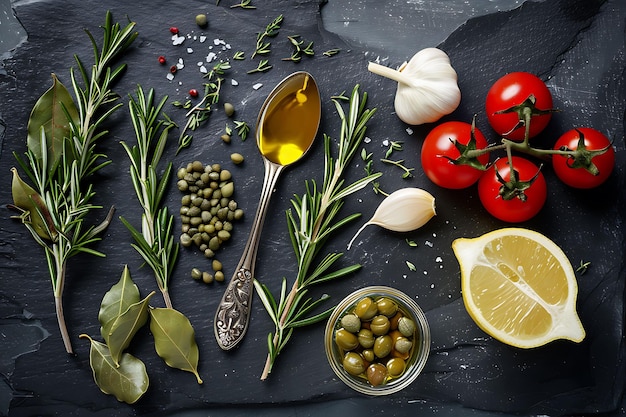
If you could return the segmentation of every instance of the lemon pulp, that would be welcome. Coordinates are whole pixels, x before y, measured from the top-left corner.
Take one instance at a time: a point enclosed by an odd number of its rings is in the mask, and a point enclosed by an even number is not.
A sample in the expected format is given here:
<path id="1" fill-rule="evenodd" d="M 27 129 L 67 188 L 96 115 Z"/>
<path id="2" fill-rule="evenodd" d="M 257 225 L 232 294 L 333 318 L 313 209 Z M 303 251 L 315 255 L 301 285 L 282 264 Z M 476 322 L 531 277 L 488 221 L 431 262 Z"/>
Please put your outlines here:
<path id="1" fill-rule="evenodd" d="M 556 339 L 566 339 L 578 342 L 584 340 L 585 332 L 576 311 L 577 283 L 572 266 L 563 251 L 553 242 L 542 234 L 524 228 L 504 228 L 473 239 L 461 238 L 454 241 L 452 247 L 461 267 L 461 279 L 463 299 L 467 310 L 478 326 L 495 338 L 505 343 L 522 348 L 538 347 Z"/>

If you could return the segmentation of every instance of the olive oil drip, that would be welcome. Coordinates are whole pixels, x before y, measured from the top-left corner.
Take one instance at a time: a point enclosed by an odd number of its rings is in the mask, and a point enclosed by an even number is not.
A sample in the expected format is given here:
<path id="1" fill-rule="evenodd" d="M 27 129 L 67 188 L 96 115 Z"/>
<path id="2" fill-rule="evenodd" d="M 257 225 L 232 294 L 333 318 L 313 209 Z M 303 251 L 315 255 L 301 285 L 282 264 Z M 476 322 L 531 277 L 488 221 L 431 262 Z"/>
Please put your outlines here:
<path id="1" fill-rule="evenodd" d="M 295 91 L 287 91 L 282 98 L 276 100 L 268 106 L 264 119 L 259 131 L 258 144 L 261 153 L 272 162 L 282 165 L 289 165 L 302 157 L 311 143 L 311 132 L 316 131 L 319 122 L 317 114 L 320 104 L 317 89 L 314 83 L 309 83 L 308 75 L 304 80 L 302 87 Z"/>

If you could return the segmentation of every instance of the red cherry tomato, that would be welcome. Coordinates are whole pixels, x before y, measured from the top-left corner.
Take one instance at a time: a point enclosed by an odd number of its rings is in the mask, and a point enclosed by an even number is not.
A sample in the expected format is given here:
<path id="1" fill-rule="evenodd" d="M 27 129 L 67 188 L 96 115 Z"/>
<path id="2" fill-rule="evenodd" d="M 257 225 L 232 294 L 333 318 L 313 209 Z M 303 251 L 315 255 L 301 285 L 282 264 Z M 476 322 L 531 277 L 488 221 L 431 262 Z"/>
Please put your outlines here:
<path id="1" fill-rule="evenodd" d="M 584 139 L 584 146 L 576 158 L 559 155 L 552 155 L 552 162 L 555 173 L 563 183 L 575 188 L 585 189 L 594 188 L 606 181 L 612 172 L 615 164 L 615 152 L 607 137 L 595 129 L 584 128 L 573 129 L 563 134 L 554 145 L 555 150 L 563 149 L 577 151 L 579 147 L 581 135 Z M 591 170 L 597 169 L 597 174 L 590 173 L 586 166 Z M 604 153 L 596 152 L 605 149 Z M 592 166 L 588 166 L 590 159 Z"/>
<path id="2" fill-rule="evenodd" d="M 540 111 L 548 111 L 547 113 L 533 115 L 531 119 L 529 137 L 534 137 L 546 127 L 550 120 L 553 103 L 551 94 L 544 82 L 535 75 L 525 72 L 513 72 L 502 77 L 495 82 L 487 93 L 486 102 L 486 115 L 491 126 L 498 134 L 512 140 L 524 140 L 525 125 L 518 126 L 520 119 L 520 114 L 514 111 L 510 112 L 499 113 L 523 104 L 532 95 L 535 99 L 534 107 Z"/>
<path id="3" fill-rule="evenodd" d="M 500 158 L 490 167 L 478 181 L 478 192 L 481 203 L 490 214 L 499 219 L 506 222 L 516 223 L 528 220 L 536 215 L 542 209 L 547 197 L 547 190 L 545 178 L 536 165 L 528 160 L 517 156 L 512 156 L 513 168 L 518 174 L 517 182 L 527 183 L 533 181 L 528 188 L 523 191 L 523 195 L 515 196 L 506 200 L 501 191 L 503 185 L 496 174 L 496 170 L 504 182 L 509 182 L 511 178 L 511 171 L 507 158 Z"/>
<path id="4" fill-rule="evenodd" d="M 471 138 L 471 124 L 457 121 L 443 122 L 431 130 L 424 141 L 421 152 L 421 162 L 423 170 L 431 181 L 442 187 L 452 189 L 461 189 L 473 185 L 484 172 L 467 164 L 456 164 L 451 161 L 457 159 L 462 155 L 454 142 L 458 142 L 463 147 L 469 143 Z M 475 149 L 483 149 L 487 147 L 487 141 L 479 129 L 475 128 L 474 132 L 475 144 Z M 489 162 L 489 155 L 486 153 L 473 159 L 478 164 L 484 166 Z"/>

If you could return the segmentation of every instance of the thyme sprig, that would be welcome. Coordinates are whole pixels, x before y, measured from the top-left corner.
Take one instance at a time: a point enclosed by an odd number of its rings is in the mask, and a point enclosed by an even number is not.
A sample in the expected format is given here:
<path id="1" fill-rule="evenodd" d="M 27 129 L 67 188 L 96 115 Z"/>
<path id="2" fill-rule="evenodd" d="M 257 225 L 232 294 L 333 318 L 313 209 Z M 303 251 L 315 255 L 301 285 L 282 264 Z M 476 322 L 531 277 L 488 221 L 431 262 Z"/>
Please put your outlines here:
<path id="1" fill-rule="evenodd" d="M 271 43 L 266 39 L 274 37 L 278 34 L 283 20 L 283 14 L 277 16 L 274 20 L 267 25 L 263 32 L 257 33 L 257 37 L 255 50 L 250 58 L 253 58 L 257 55 L 266 55 L 270 53 L 271 49 Z"/>
<path id="2" fill-rule="evenodd" d="M 366 109 L 367 93 L 360 96 L 358 84 L 349 98 L 341 96 L 333 99 L 338 114 L 341 120 L 341 130 L 336 158 L 331 150 L 332 139 L 324 134 L 325 166 L 323 183 L 320 190 L 315 180 L 307 181 L 305 185 L 306 192 L 301 196 L 294 196 L 291 202 L 293 207 L 286 213 L 289 232 L 297 262 L 297 274 L 291 290 L 287 293 L 287 281 L 283 279 L 279 299 L 275 298 L 267 286 L 255 280 L 255 289 L 275 326 L 275 332 L 268 334 L 268 355 L 261 379 L 266 379 L 271 371 L 277 358 L 290 339 L 295 328 L 315 323 L 328 317 L 333 308 L 314 315 L 310 315 L 328 296 L 323 296 L 315 301 L 307 295 L 309 288 L 313 285 L 343 277 L 359 269 L 361 265 L 357 264 L 334 270 L 330 269 L 342 257 L 343 253 L 329 253 L 320 259 L 319 255 L 324 245 L 333 232 L 360 216 L 358 212 L 337 220 L 345 198 L 364 187 L 382 174 L 378 173 L 366 176 L 348 185 L 344 183 L 344 174 L 365 136 L 367 124 L 377 109 Z M 348 101 L 349 110 L 346 115 L 342 105 L 342 101 Z"/>
<path id="3" fill-rule="evenodd" d="M 160 206 L 167 188 L 172 169 L 172 162 L 169 162 L 159 178 L 158 167 L 165 148 L 170 130 L 176 126 L 172 121 L 159 119 L 168 96 L 155 104 L 154 90 L 150 90 L 147 97 L 142 88 L 138 85 L 135 100 L 131 95 L 129 103 L 129 110 L 138 144 L 131 147 L 124 142 L 120 142 L 131 160 L 130 173 L 135 191 L 143 211 L 141 219 L 141 231 L 136 230 L 124 217 L 119 218 L 131 233 L 135 241 L 132 246 L 152 269 L 167 307 L 172 308 L 168 288 L 169 280 L 178 256 L 179 246 L 173 235 L 174 216 L 169 214 L 166 206 Z"/>
<path id="4" fill-rule="evenodd" d="M 25 160 L 14 153 L 18 163 L 34 183 L 44 205 L 38 212 L 50 215 L 49 233 L 54 231 L 54 239 L 49 240 L 37 235 L 31 224 L 24 223 L 35 239 L 44 248 L 54 294 L 57 319 L 67 353 L 74 353 L 64 317 L 62 298 L 65 283 L 68 260 L 81 252 L 103 257 L 105 255 L 91 247 L 111 219 L 112 209 L 104 222 L 98 227 L 86 227 L 83 222 L 90 212 L 101 207 L 90 203 L 95 193 L 92 184 L 87 181 L 91 175 L 110 163 L 96 148 L 97 142 L 105 138 L 108 132 L 102 129 L 103 122 L 123 104 L 113 104 L 120 98 L 111 89 L 112 84 L 118 79 L 126 67 L 125 63 L 113 68 L 114 63 L 134 41 L 138 34 L 134 31 L 135 23 L 130 21 L 125 27 L 113 22 L 111 13 L 107 12 L 103 29 L 102 47 L 99 47 L 93 35 L 86 30 L 94 51 L 94 62 L 89 71 L 75 54 L 78 75 L 71 68 L 71 81 L 76 100 L 78 119 L 73 121 L 66 110 L 69 129 L 63 142 L 62 153 L 55 162 L 51 155 L 47 155 L 48 145 L 54 138 L 47 136 L 42 124 L 39 151 L 41 157 L 37 157 L 30 145 Z M 42 117 L 31 113 L 31 120 Z"/>
<path id="5" fill-rule="evenodd" d="M 195 131 L 204 122 L 209 118 L 212 111 L 212 106 L 218 103 L 220 96 L 221 88 L 223 80 L 222 76 L 232 67 L 228 61 L 220 61 L 204 76 L 209 79 L 204 85 L 204 95 L 200 102 L 191 108 L 186 114 L 187 121 L 179 136 L 176 154 L 191 144 L 193 137 L 188 131 Z M 174 102 L 173 106 L 187 108 L 179 102 Z"/>

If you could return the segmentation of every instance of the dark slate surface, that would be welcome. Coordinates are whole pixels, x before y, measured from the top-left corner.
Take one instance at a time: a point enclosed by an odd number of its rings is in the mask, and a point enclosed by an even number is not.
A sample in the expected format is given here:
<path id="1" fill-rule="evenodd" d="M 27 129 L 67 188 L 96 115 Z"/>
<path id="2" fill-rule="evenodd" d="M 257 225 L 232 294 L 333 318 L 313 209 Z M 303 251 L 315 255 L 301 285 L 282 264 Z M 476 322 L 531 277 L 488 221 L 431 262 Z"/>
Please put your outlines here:
<path id="1" fill-rule="evenodd" d="M 353 415 L 384 411 L 391 415 L 537 415 L 624 415 L 621 399 L 624 387 L 623 306 L 624 284 L 624 108 L 626 104 L 624 42 L 626 5 L 622 0 L 526 2 L 516 9 L 469 19 L 441 43 L 458 71 L 463 98 L 460 108 L 446 119 L 468 120 L 477 112 L 481 129 L 495 139 L 485 122 L 483 100 L 490 83 L 509 70 L 533 71 L 547 81 L 559 112 L 540 141 L 547 145 L 570 127 L 588 125 L 607 133 L 617 148 L 617 170 L 604 187 L 590 192 L 573 191 L 558 183 L 549 168 L 545 170 L 550 189 L 547 204 L 537 218 L 521 225 L 543 232 L 561 246 L 574 264 L 584 259 L 593 265 L 579 280 L 579 312 L 588 336 L 582 344 L 559 342 L 525 352 L 496 342 L 480 331 L 465 312 L 460 294 L 458 265 L 449 246 L 454 237 L 475 236 L 506 225 L 489 217 L 479 205 L 475 189 L 452 192 L 435 187 L 420 171 L 418 157 L 422 139 L 432 126 L 415 127 L 411 135 L 392 112 L 393 83 L 366 72 L 367 60 L 378 58 L 395 67 L 415 53 L 410 42 L 387 49 L 379 45 L 367 19 L 349 21 L 354 30 L 345 40 L 323 29 L 317 1 L 254 1 L 257 10 L 229 9 L 231 2 L 178 1 L 128 2 L 72 2 L 23 2 L 16 11 L 30 38 L 4 64 L 7 75 L 0 75 L 0 118 L 6 127 L 1 143 L 0 172 L 5 173 L 0 193 L 0 294 L 1 360 L 0 414 L 15 416 L 52 415 L 98 416 L 173 415 Z M 376 284 L 392 285 L 413 296 L 427 313 L 433 336 L 432 353 L 423 374 L 409 388 L 388 398 L 370 399 L 356 394 L 336 379 L 327 365 L 323 349 L 321 324 L 297 331 L 266 382 L 259 381 L 266 353 L 265 337 L 273 328 L 257 298 L 253 306 L 251 329 L 242 345 L 231 353 L 220 352 L 213 338 L 212 319 L 223 285 L 204 286 L 188 278 L 191 267 L 209 268 L 199 253 L 183 250 L 172 284 L 172 303 L 193 322 L 201 352 L 200 371 L 205 383 L 199 387 L 192 375 L 167 368 L 155 355 L 149 334 L 142 331 L 130 349 L 149 366 L 151 389 L 136 405 L 129 406 L 101 393 L 92 380 L 88 362 L 88 345 L 76 337 L 81 333 L 98 336 L 97 312 L 102 296 L 117 279 L 127 263 L 143 295 L 155 289 L 153 277 L 130 246 L 130 235 L 119 221 L 112 223 L 99 247 L 108 258 L 76 257 L 70 262 L 64 305 L 77 356 L 65 355 L 57 327 L 44 256 L 21 225 L 9 219 L 11 151 L 24 152 L 27 119 L 34 101 L 48 87 L 52 71 L 68 85 L 73 53 L 89 63 L 91 53 L 83 27 L 97 35 L 107 7 L 117 20 L 134 19 L 140 36 L 125 58 L 130 68 L 115 90 L 125 99 L 137 84 L 181 101 L 190 87 L 201 88 L 202 79 L 197 68 L 215 37 L 226 40 L 236 50 L 252 51 L 256 33 L 281 12 L 286 16 L 282 30 L 273 41 L 272 71 L 259 75 L 245 75 L 257 62 L 235 62 L 231 75 L 240 85 L 224 87 L 223 97 L 237 106 L 237 119 L 253 123 L 262 100 L 278 81 L 294 70 L 309 70 L 318 81 L 325 104 L 320 132 L 338 136 L 338 122 L 329 98 L 358 84 L 370 95 L 370 106 L 380 108 L 369 128 L 367 149 L 378 159 L 384 155 L 383 139 L 405 141 L 402 157 L 415 169 L 415 179 L 401 180 L 399 171 L 377 164 L 386 173 L 380 182 L 386 191 L 412 185 L 426 188 L 437 197 L 439 215 L 421 230 L 401 235 L 370 227 L 343 262 L 362 262 L 363 270 L 346 280 L 314 289 L 313 294 L 329 293 L 336 302 L 355 288 Z M 173 147 L 167 151 L 176 168 L 196 159 L 229 167 L 236 177 L 236 198 L 248 214 L 219 256 L 228 272 L 236 265 L 256 206 L 263 168 L 252 139 L 226 146 L 218 139 L 227 119 L 218 111 L 195 136 L 192 147 L 175 157 Z M 283 214 L 293 193 L 302 193 L 304 180 L 321 176 L 323 150 L 319 141 L 305 161 L 283 174 L 273 198 L 257 260 L 257 276 L 277 292 L 282 276 L 292 280 L 294 267 Z M 109 121 L 110 134 L 100 148 L 114 162 L 96 178 L 97 201 L 105 206 L 115 204 L 119 214 L 137 223 L 139 212 L 130 183 L 127 159 L 118 141 L 134 141 L 126 107 Z M 415 20 L 415 34 L 429 25 L 422 8 L 432 4 L 435 18 L 444 19 L 447 8 L 436 2 L 392 2 L 379 12 L 367 1 L 373 15 Z M 291 53 L 285 37 L 296 33 L 315 44 L 316 56 L 297 65 L 279 60 Z M 177 25 L 183 34 L 201 34 L 193 20 L 198 12 L 208 12 L 207 43 L 187 39 L 182 47 L 172 46 L 168 28 Z M 360 211 L 369 218 L 380 200 L 366 189 L 346 203 L 346 212 Z M 186 65 L 173 82 L 166 81 L 167 69 L 156 62 L 159 55 L 166 55 L 171 62 L 182 56 Z M 330 247 L 340 251 L 359 225 L 353 224 L 333 240 Z M 235 150 L 247 156 L 244 166 L 232 167 L 227 156 Z M 178 210 L 180 195 L 173 185 L 166 199 L 171 210 Z M 343 51 L 333 58 L 324 57 L 320 52 L 339 47 Z M 182 124 L 183 114 L 171 108 L 169 115 Z M 362 164 L 355 160 L 353 178 L 362 174 Z M 416 250 L 406 246 L 405 237 L 419 242 Z M 358 3 L 346 1 L 347 10 L 360 10 Z M 405 265 L 408 260 L 417 266 L 413 273 Z M 416 38 L 417 49 L 430 45 Z M 264 83 L 260 90 L 251 89 L 256 82 Z"/>

